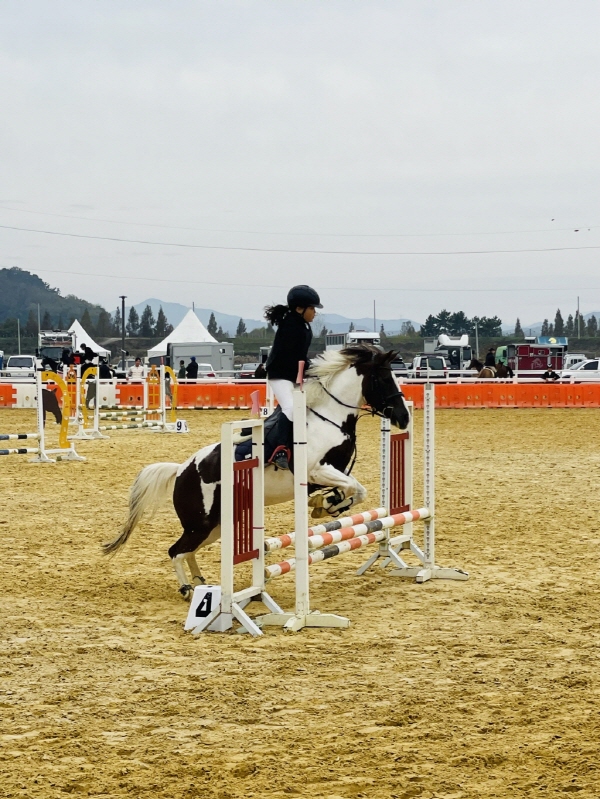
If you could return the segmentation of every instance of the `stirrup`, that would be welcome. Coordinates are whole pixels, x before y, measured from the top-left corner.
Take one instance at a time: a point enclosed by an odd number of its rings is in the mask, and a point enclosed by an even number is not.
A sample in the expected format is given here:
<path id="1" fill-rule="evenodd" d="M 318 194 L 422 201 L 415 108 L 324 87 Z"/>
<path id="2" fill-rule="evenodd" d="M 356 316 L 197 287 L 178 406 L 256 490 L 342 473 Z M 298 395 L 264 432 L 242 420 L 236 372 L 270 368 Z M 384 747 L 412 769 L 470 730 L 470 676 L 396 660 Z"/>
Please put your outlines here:
<path id="1" fill-rule="evenodd" d="M 274 451 L 267 463 L 271 463 L 278 469 L 285 470 L 289 470 L 289 463 L 291 455 L 290 450 L 283 445 L 279 445 Z"/>

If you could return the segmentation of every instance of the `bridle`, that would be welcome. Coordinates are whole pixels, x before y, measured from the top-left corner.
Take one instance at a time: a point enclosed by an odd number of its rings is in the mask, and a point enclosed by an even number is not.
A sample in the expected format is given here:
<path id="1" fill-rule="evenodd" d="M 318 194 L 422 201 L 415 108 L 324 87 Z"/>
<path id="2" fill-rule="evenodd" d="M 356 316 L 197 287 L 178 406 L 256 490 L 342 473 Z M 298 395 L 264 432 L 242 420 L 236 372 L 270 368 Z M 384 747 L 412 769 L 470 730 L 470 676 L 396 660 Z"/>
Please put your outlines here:
<path id="1" fill-rule="evenodd" d="M 399 397 L 404 398 L 403 392 L 396 387 L 396 389 L 384 394 L 379 383 L 375 378 L 374 370 L 372 370 L 370 375 L 371 389 L 375 395 L 380 394 L 381 404 L 384 407 L 381 411 L 376 408 L 374 403 L 368 403 L 371 416 L 377 416 L 381 418 L 391 418 L 385 412 L 394 410 L 389 401 Z M 359 412 L 363 410 L 364 406 L 356 406 L 348 404 L 342 401 L 333 394 L 317 379 L 322 390 L 332 399 L 341 406 Z M 342 430 L 341 425 L 323 416 L 312 408 L 308 408 L 313 414 L 322 420 Z M 369 415 L 368 413 L 363 416 Z"/>

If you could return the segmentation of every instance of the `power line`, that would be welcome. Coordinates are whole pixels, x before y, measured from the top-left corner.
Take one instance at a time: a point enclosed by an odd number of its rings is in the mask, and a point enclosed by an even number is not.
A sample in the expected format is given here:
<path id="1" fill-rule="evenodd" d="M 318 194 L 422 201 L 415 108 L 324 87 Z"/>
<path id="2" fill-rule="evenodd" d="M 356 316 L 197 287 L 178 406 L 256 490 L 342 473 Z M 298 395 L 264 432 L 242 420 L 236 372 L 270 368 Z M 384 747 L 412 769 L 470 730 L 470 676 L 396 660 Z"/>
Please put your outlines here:
<path id="1" fill-rule="evenodd" d="M 177 242 L 165 242 L 71 233 L 4 225 L 0 225 L 0 229 L 11 230 L 63 237 L 86 239 L 157 246 L 207 250 L 299 254 L 316 254 L 339 255 L 368 256 L 438 256 L 482 254 L 497 254 L 570 251 L 577 250 L 593 250 L 600 249 L 600 245 L 593 245 L 574 247 L 529 248 L 517 249 L 473 250 L 451 251 L 354 251 L 305 249 L 268 248 L 193 244 Z"/>
<path id="2" fill-rule="evenodd" d="M 264 288 L 289 289 L 289 284 L 236 283 L 229 281 L 215 281 L 188 279 L 143 277 L 111 274 L 104 273 L 78 272 L 67 270 L 58 270 L 36 267 L 36 272 L 55 274 L 64 274 L 82 277 L 88 277 L 109 278 L 121 280 L 132 280 L 144 282 L 178 283 L 185 284 L 221 286 L 240 288 Z M 382 291 L 387 292 L 394 291 L 406 293 L 498 293 L 543 292 L 565 292 L 565 286 L 556 287 L 514 288 L 436 288 L 432 287 L 422 288 L 395 287 L 391 286 L 377 287 L 369 285 L 368 291 Z M 364 286 L 320 286 L 320 291 L 359 291 L 364 293 L 366 290 Z M 569 290 L 576 291 L 600 291 L 600 287 L 583 287 L 569 286 Z M 2 268 L 10 269 L 6 265 Z"/>
<path id="3" fill-rule="evenodd" d="M 81 220 L 89 222 L 96 222 L 143 227 L 190 231 L 197 232 L 277 236 L 327 237 L 346 238 L 418 238 L 464 236 L 513 235 L 539 233 L 570 232 L 595 229 L 600 226 L 592 225 L 593 226 L 583 225 L 578 228 L 561 228 L 557 227 L 542 229 L 502 231 L 489 231 L 465 233 L 436 232 L 432 233 L 348 233 L 312 232 L 258 231 L 180 226 L 155 223 L 131 222 L 95 217 L 93 218 L 82 216 L 15 208 L 10 206 L 0 205 L 0 209 L 24 213 L 61 218 Z"/>

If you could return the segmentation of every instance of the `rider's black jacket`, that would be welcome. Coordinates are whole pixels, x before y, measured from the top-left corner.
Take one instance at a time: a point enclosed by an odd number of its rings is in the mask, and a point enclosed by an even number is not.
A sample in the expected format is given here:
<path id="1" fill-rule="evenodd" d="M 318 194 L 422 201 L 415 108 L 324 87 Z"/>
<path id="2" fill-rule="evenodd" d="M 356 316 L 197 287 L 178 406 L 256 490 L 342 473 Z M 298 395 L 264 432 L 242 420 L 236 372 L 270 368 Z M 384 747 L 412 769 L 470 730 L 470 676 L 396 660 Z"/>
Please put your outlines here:
<path id="1" fill-rule="evenodd" d="M 284 318 L 278 327 L 270 354 L 265 365 L 266 372 L 269 379 L 283 379 L 295 382 L 297 377 L 299 361 L 305 361 L 308 367 L 308 352 L 312 337 L 312 329 L 297 311 L 290 311 Z"/>

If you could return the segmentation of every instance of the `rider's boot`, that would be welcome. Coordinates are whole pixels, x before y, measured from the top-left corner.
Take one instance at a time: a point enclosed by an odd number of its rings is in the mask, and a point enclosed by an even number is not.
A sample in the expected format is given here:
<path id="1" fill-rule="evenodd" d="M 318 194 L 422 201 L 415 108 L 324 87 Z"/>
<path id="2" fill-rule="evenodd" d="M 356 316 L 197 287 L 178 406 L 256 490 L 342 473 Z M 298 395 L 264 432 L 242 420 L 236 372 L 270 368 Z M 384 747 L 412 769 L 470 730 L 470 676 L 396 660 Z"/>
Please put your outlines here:
<path id="1" fill-rule="evenodd" d="M 291 455 L 293 447 L 293 422 L 288 419 L 286 415 L 282 411 L 278 420 L 276 428 L 276 440 L 279 442 L 268 461 L 269 463 L 273 463 L 277 469 L 285 470 L 289 470 L 290 466 Z"/>

